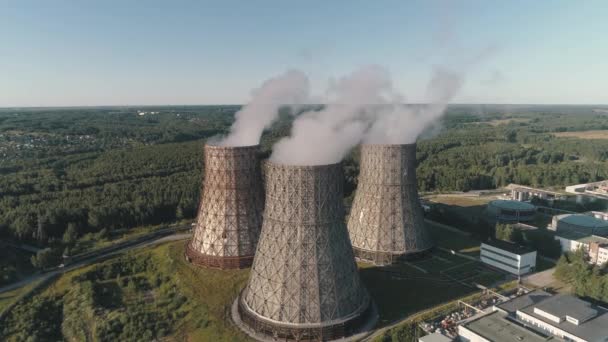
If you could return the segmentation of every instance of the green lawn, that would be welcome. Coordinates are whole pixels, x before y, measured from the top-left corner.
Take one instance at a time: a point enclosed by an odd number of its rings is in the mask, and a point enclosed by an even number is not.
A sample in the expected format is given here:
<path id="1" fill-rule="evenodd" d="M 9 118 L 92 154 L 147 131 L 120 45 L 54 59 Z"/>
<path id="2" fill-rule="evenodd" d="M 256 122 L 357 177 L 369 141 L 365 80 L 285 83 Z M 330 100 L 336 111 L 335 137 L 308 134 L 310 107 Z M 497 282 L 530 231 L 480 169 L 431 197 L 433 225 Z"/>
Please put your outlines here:
<path id="1" fill-rule="evenodd" d="M 441 251 L 435 251 L 428 257 L 423 259 L 410 261 L 406 264 L 383 267 L 367 267 L 360 270 L 363 281 L 377 304 L 380 314 L 380 326 L 412 314 L 478 291 L 478 289 L 464 285 L 478 283 L 488 286 L 499 280 L 504 279 L 503 275 L 483 267 L 480 262 L 470 260 Z"/>
<path id="2" fill-rule="evenodd" d="M 463 233 L 455 232 L 444 228 L 437 224 L 426 222 L 426 227 L 430 232 L 437 246 L 445 248 L 466 254 L 469 254 L 475 256 L 479 255 L 480 241 L 475 238 Z"/>

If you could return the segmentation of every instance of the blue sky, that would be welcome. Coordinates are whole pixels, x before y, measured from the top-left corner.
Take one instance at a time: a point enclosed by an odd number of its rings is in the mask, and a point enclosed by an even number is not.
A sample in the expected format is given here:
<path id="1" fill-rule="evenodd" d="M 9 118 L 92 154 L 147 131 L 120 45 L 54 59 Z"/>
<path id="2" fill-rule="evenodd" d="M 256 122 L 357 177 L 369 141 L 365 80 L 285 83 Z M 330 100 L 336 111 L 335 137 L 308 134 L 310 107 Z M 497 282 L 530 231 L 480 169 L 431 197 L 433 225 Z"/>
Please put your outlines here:
<path id="1" fill-rule="evenodd" d="M 433 66 L 448 66 L 466 74 L 465 86 L 453 102 L 460 103 L 539 103 L 608 104 L 608 1 L 537 0 L 533 1 L 263 1 L 86 1 L 56 1 L 0 0 L 0 106 L 156 105 L 161 104 L 218 104 L 247 102 L 250 91 L 264 80 L 291 68 L 301 69 L 310 75 L 315 93 L 323 90 L 329 77 L 338 77 L 367 64 L 381 64 L 391 71 L 394 81 L 410 102 L 420 102 Z"/>

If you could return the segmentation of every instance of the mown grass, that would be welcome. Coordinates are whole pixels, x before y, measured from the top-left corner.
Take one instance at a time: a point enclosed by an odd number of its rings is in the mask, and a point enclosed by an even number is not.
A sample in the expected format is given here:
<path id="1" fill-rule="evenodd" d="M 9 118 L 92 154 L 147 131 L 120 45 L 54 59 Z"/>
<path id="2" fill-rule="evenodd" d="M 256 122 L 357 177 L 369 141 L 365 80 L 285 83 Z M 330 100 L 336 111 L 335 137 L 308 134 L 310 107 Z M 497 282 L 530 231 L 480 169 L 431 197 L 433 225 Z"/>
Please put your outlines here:
<path id="1" fill-rule="evenodd" d="M 499 280 L 504 279 L 504 275 L 490 270 L 483 267 L 480 262 L 470 260 L 437 250 L 430 255 L 423 259 L 410 261 L 404 264 L 381 267 L 370 267 L 360 268 L 360 273 L 363 281 L 376 303 L 380 316 L 380 327 L 385 325 L 412 314 L 479 291 L 474 285 L 476 283 L 488 286 Z"/>
<path id="2" fill-rule="evenodd" d="M 451 230 L 441 227 L 442 226 L 431 222 L 427 222 L 426 227 L 430 232 L 433 239 L 438 246 L 466 254 L 475 255 L 479 255 L 480 241 L 475 238 L 464 233 L 455 232 Z"/>

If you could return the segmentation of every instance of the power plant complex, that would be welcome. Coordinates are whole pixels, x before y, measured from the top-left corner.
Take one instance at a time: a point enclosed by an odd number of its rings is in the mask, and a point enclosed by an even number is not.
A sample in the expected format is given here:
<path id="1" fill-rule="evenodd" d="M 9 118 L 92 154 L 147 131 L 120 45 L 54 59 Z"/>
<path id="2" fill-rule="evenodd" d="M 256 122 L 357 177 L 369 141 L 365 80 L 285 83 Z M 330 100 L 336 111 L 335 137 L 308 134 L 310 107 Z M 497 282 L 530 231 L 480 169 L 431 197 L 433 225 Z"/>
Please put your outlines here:
<path id="1" fill-rule="evenodd" d="M 375 307 L 360 278 L 355 257 L 379 265 L 389 265 L 412 255 L 419 255 L 434 246 L 424 226 L 423 213 L 416 186 L 416 145 L 362 145 L 359 182 L 347 228 L 343 198 L 344 175 L 341 163 L 325 165 L 287 165 L 272 161 L 264 162 L 265 193 L 257 146 L 230 147 L 208 144 L 204 146 L 205 174 L 200 204 L 193 237 L 186 245 L 185 257 L 195 265 L 211 268 L 230 269 L 252 267 L 248 283 L 233 304 L 231 312 L 234 322 L 250 336 L 260 340 L 321 341 L 343 338 L 371 329 L 377 319 Z"/>
<path id="2" fill-rule="evenodd" d="M 290 340 L 330 340 L 348 336 L 375 319 L 370 298 L 360 279 L 344 219 L 343 194 L 343 172 L 341 164 L 314 166 L 300 166 L 284 165 L 268 162 L 266 166 L 266 202 L 262 232 L 248 283 L 233 307 L 233 316 L 237 323 L 256 338 Z"/>
<path id="3" fill-rule="evenodd" d="M 204 151 L 205 171 L 201 201 L 198 212 L 193 237 L 186 246 L 186 256 L 190 262 L 200 266 L 223 269 L 245 268 L 251 266 L 260 232 L 262 221 L 262 213 L 264 206 L 263 186 L 258 155 L 259 146 L 227 147 L 205 144 Z"/>
<path id="4" fill-rule="evenodd" d="M 416 144 L 407 144 L 403 145 L 361 145 L 360 170 L 357 189 L 348 222 L 348 229 L 356 257 L 380 265 L 392 264 L 402 259 L 428 250 L 433 247 L 432 241 L 424 225 L 423 211 L 418 197 L 416 175 Z"/>

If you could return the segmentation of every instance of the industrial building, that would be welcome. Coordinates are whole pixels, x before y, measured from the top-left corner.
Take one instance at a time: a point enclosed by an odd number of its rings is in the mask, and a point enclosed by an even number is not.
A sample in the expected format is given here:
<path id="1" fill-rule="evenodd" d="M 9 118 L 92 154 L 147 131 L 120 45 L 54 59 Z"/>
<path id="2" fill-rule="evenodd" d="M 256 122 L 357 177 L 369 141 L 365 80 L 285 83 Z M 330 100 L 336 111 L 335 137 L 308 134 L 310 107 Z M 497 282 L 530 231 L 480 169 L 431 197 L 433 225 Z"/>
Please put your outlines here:
<path id="1" fill-rule="evenodd" d="M 580 184 L 568 186 L 565 189 L 566 192 L 578 195 L 585 195 L 597 198 L 604 199 L 608 199 L 608 181 L 600 181 L 598 182 Z"/>
<path id="2" fill-rule="evenodd" d="M 186 258 L 194 264 L 206 267 L 224 269 L 249 267 L 252 263 L 262 223 L 262 214 L 264 203 L 263 189 L 258 154 L 258 146 L 226 147 L 206 144 L 204 148 L 205 171 L 201 199 L 195 224 L 193 237 L 186 245 Z"/>
<path id="3" fill-rule="evenodd" d="M 266 186 L 266 202 L 262 231 L 248 283 L 233 305 L 232 316 L 237 325 L 254 338 L 270 340 L 332 340 L 355 334 L 361 329 L 371 328 L 377 318 L 369 294 L 361 282 L 344 219 L 345 215 L 343 203 L 343 172 L 341 164 L 313 166 L 292 166 L 269 162 L 265 164 Z"/>
<path id="4" fill-rule="evenodd" d="M 411 143 L 406 145 L 361 145 L 360 171 L 356 193 L 348 222 L 348 229 L 355 255 L 358 259 L 372 262 L 377 265 L 385 265 L 393 263 L 403 258 L 429 250 L 434 246 L 430 236 L 425 227 L 423 210 L 418 197 L 416 175 L 416 145 Z"/>
<path id="5" fill-rule="evenodd" d="M 552 222 L 549 229 L 557 232 L 558 233 L 569 231 L 577 232 L 584 235 L 589 235 L 608 236 L 608 222 L 594 217 L 590 215 L 580 214 L 565 214 L 561 215 L 557 215 L 553 217 Z"/>
<path id="6" fill-rule="evenodd" d="M 526 201 L 530 201 L 534 198 L 537 198 L 548 201 L 552 201 L 566 198 L 565 195 L 557 192 L 534 188 L 520 185 L 516 184 L 510 184 L 509 187 L 511 191 L 510 199 L 522 202 Z"/>
<path id="7" fill-rule="evenodd" d="M 567 294 L 552 295 L 541 290 L 537 290 L 495 306 L 493 311 L 474 318 L 458 327 L 459 340 L 472 342 L 483 341 L 568 341 L 587 342 L 608 341 L 608 310 Z"/>
<path id="8" fill-rule="evenodd" d="M 498 222 L 525 222 L 533 220 L 536 213 L 536 207 L 533 205 L 528 203 L 511 200 L 493 200 L 487 205 L 486 212 L 490 218 Z"/>
<path id="9" fill-rule="evenodd" d="M 584 250 L 591 264 L 603 265 L 608 261 L 608 238 L 592 235 L 582 236 L 577 233 L 569 233 L 565 232 L 555 236 L 555 239 L 559 241 L 563 252 L 574 252 L 580 249 Z"/>
<path id="10" fill-rule="evenodd" d="M 501 240 L 492 240 L 481 244 L 480 253 L 481 262 L 487 265 L 507 272 L 518 276 L 526 274 L 533 271 L 536 267 L 537 252 L 529 247 L 521 246 Z"/>

